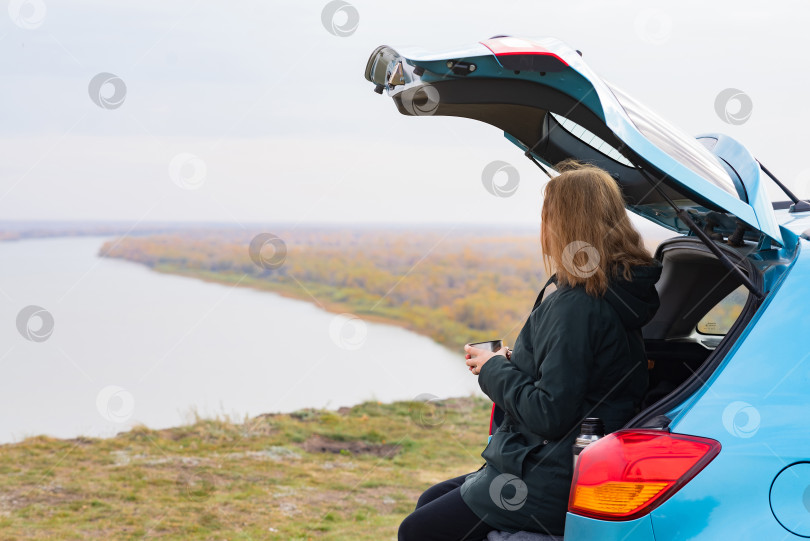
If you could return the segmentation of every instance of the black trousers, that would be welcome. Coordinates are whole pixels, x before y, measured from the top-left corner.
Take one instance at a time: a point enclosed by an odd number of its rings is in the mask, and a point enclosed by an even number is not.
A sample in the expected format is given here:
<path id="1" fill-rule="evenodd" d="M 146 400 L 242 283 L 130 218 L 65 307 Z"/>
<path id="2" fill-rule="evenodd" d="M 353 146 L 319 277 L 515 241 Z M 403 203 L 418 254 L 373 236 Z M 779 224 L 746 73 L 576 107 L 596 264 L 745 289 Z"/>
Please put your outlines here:
<path id="1" fill-rule="evenodd" d="M 461 497 L 459 488 L 470 473 L 441 482 L 427 489 L 419 498 L 415 510 L 401 523 L 398 533 L 398 541 L 484 541 L 488 533 L 494 529 L 482 521 L 466 504 Z"/>

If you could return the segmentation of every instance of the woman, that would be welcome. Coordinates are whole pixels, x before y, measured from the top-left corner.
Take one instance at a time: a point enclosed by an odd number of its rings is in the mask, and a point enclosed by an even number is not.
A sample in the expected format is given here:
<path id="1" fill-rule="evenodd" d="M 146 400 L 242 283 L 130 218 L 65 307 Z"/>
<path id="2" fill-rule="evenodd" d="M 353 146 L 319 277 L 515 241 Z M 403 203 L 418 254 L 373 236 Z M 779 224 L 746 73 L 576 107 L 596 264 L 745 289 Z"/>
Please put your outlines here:
<path id="1" fill-rule="evenodd" d="M 505 347 L 494 353 L 466 345 L 469 370 L 479 377 L 479 386 L 506 415 L 481 455 L 487 462 L 477 471 L 434 485 L 422 494 L 413 513 L 400 524 L 399 540 L 484 540 L 490 531 L 528 531 L 562 536 L 573 471 L 572 447 L 584 417 L 601 417 L 608 433 L 619 429 L 636 414 L 648 385 L 647 362 L 640 328 L 652 318 L 660 303 L 654 284 L 660 278 L 661 266 L 649 253 L 627 215 L 619 187 L 608 173 L 594 166 L 567 161 L 555 167 L 561 174 L 546 183 L 541 218 L 541 244 L 545 268 L 558 288 L 531 312 L 510 354 Z"/>

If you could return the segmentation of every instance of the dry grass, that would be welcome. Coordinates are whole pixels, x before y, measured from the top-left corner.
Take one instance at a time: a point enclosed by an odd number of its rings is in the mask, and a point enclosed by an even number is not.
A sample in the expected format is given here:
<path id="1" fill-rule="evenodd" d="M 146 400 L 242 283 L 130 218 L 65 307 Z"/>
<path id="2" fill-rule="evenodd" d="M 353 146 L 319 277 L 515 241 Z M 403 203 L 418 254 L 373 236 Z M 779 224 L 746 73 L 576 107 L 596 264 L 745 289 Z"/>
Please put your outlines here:
<path id="1" fill-rule="evenodd" d="M 440 402 L 367 403 L 337 412 L 306 409 L 292 414 L 264 415 L 239 424 L 221 420 L 199 420 L 192 425 L 156 431 L 141 426 L 110 439 L 77 438 L 69 441 L 37 436 L 16 444 L 0 446 L 0 539 L 140 539 L 144 538 L 221 540 L 280 539 L 367 540 L 394 539 L 399 522 L 412 510 L 418 494 L 433 483 L 477 469 L 483 461 L 479 455 L 486 441 L 490 402 L 483 399 L 464 398 Z"/>

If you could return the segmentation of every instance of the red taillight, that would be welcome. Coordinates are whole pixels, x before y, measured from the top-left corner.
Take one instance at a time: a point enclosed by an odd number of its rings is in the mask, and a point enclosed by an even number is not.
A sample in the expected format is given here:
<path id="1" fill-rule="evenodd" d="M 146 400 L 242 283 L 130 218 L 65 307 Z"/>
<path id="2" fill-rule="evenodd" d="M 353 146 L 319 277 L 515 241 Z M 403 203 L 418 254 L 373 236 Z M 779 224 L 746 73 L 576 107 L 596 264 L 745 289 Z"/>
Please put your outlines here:
<path id="1" fill-rule="evenodd" d="M 637 430 L 629 429 L 614 432 L 588 446 L 580 453 L 574 474 L 569 500 L 569 511 L 576 514 L 607 520 L 630 520 L 647 513 L 662 503 L 696 475 L 719 453 L 721 446 L 718 441 L 706 438 L 670 433 L 657 430 Z"/>

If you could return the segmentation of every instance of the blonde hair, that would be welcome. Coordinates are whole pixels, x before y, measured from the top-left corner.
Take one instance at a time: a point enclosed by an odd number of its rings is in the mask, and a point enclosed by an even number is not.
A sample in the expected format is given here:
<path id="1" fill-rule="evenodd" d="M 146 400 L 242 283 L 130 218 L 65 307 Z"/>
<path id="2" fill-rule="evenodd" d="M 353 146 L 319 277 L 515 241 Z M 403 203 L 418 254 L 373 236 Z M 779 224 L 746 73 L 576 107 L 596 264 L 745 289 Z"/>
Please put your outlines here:
<path id="1" fill-rule="evenodd" d="M 618 276 L 620 270 L 624 279 L 631 280 L 631 266 L 652 264 L 653 257 L 643 244 L 640 234 L 629 220 L 620 188 L 611 176 L 601 168 L 571 160 L 565 160 L 554 167 L 560 174 L 549 181 L 544 188 L 544 201 L 541 214 L 541 245 L 546 273 L 556 272 L 558 285 L 583 285 L 590 296 L 603 296 L 607 289 L 609 278 Z"/>

